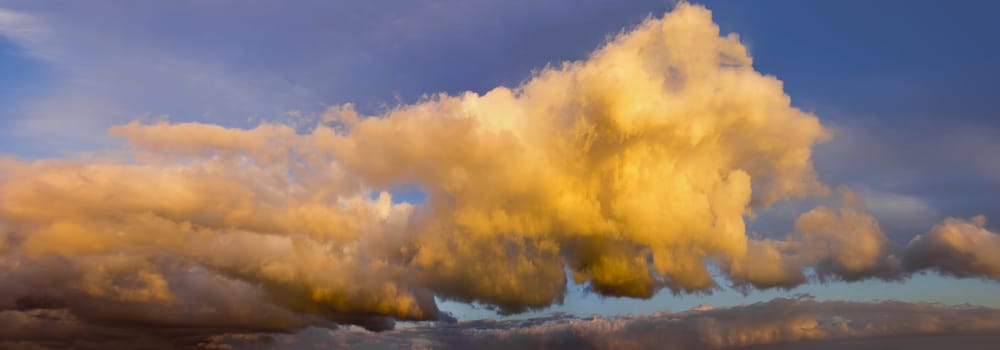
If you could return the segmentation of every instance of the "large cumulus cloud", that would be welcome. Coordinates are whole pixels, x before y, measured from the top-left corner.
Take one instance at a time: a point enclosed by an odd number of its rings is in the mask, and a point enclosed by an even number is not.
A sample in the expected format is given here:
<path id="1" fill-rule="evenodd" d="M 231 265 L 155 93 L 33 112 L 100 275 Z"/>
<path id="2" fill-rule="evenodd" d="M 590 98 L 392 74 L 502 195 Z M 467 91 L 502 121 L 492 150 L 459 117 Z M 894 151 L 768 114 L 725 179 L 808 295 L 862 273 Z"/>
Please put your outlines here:
<path id="1" fill-rule="evenodd" d="M 792 107 L 779 79 L 754 71 L 748 51 L 735 34 L 721 36 L 707 9 L 682 3 L 661 19 L 651 19 L 611 40 L 585 60 L 546 68 L 517 87 L 498 87 L 483 94 L 434 95 L 376 116 L 361 115 L 349 104 L 332 108 L 309 128 L 269 123 L 247 130 L 200 123 L 131 123 L 113 128 L 110 134 L 124 138 L 131 147 L 63 160 L 0 159 L 0 309 L 23 313 L 50 309 L 89 325 L 140 324 L 153 329 L 205 330 L 290 330 L 308 326 L 355 324 L 378 330 L 392 328 L 394 320 L 433 320 L 447 317 L 438 311 L 434 297 L 482 304 L 507 314 L 560 303 L 566 291 L 566 268 L 574 279 L 607 296 L 649 297 L 664 287 L 676 293 L 710 291 L 720 285 L 708 271 L 717 265 L 737 286 L 788 287 L 807 281 L 809 268 L 821 279 L 895 278 L 930 267 L 956 275 L 996 278 L 996 264 L 983 249 L 995 249 L 996 234 L 954 220 L 906 247 L 902 261 L 873 218 L 848 189 L 838 192 L 834 207 L 821 206 L 802 215 L 786 240 L 750 238 L 744 222 L 777 201 L 827 195 L 829 190 L 818 181 L 811 162 L 812 147 L 830 136 L 817 117 Z M 415 187 L 427 196 L 423 203 L 407 203 L 392 199 L 391 191 Z M 984 248 L 956 243 L 952 236 L 994 242 Z"/>

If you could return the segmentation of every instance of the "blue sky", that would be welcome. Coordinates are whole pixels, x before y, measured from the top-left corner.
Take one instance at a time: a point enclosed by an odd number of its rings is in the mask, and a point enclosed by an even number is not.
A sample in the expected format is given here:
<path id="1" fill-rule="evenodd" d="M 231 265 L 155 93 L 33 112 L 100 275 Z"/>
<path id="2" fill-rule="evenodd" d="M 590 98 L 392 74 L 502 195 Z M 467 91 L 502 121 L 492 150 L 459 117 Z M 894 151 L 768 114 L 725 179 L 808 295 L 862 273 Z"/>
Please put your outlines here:
<path id="1" fill-rule="evenodd" d="M 133 120 L 199 121 L 246 128 L 267 120 L 283 121 L 296 113 L 317 113 L 329 106 L 351 102 L 370 114 L 438 92 L 486 91 L 500 85 L 513 86 L 530 77 L 533 71 L 566 60 L 582 59 L 611 35 L 671 8 L 671 1 L 482 1 L 256 2 L 214 1 L 146 2 L 120 1 L 93 2 L 0 0 L 0 152 L 26 158 L 64 157 L 117 144 L 105 137 L 107 128 Z M 755 70 L 780 78 L 794 106 L 815 114 L 836 132 L 832 141 L 816 147 L 815 163 L 823 183 L 855 187 L 894 242 L 903 243 L 948 216 L 969 217 L 980 213 L 1000 221 L 1000 105 L 995 86 L 1000 77 L 997 15 L 1000 3 L 987 1 L 865 1 L 762 1 L 703 1 L 724 33 L 736 32 L 750 49 Z M 565 304 L 542 311 L 612 314 L 685 309 L 701 304 L 734 305 L 805 292 L 822 299 L 927 301 L 1000 306 L 1000 286 L 996 282 L 926 275 L 900 283 L 879 282 L 812 284 L 790 290 L 754 291 L 745 296 L 730 289 L 708 296 L 674 296 L 665 290 L 650 300 L 603 298 L 574 287 Z M 792 202 L 773 208 L 750 226 L 762 232 L 790 232 L 792 218 L 812 203 Z M 493 313 L 446 301 L 441 307 L 463 318 L 493 317 Z M 994 220 L 985 226 L 995 231 L 1000 227 Z M 421 198 L 412 192 L 401 198 Z"/>

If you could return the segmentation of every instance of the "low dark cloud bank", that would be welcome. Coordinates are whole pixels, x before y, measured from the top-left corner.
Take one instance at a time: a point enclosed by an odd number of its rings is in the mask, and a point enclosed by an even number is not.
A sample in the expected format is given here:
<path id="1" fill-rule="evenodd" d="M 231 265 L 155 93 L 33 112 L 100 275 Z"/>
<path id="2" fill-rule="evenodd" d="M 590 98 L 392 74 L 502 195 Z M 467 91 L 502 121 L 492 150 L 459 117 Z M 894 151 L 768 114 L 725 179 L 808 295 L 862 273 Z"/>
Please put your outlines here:
<path id="1" fill-rule="evenodd" d="M 610 317 L 577 317 L 565 314 L 522 320 L 483 320 L 413 327 L 374 334 L 348 330 L 327 332 L 318 331 L 304 332 L 294 336 L 279 335 L 263 339 L 248 339 L 246 335 L 217 336 L 203 346 L 223 348 L 273 349 L 290 346 L 330 348 L 347 347 L 361 349 L 680 349 L 693 350 L 708 349 L 939 349 L 944 345 L 959 346 L 963 349 L 994 349 L 1000 342 L 1000 310 L 976 306 L 949 306 L 925 303 L 816 301 L 806 295 L 791 299 L 781 298 L 755 304 L 713 309 L 706 307 L 679 313 L 660 312 L 650 315 Z"/>

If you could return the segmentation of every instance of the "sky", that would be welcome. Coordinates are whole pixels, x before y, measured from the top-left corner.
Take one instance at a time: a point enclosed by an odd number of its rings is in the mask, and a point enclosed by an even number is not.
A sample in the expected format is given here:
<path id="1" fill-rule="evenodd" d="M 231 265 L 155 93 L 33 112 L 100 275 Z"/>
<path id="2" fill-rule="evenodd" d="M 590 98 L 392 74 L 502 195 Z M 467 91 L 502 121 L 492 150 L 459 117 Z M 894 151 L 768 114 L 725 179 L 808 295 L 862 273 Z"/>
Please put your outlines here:
<path id="1" fill-rule="evenodd" d="M 993 19 L 1000 6 L 991 2 L 882 1 L 859 4 L 836 1 L 437 1 L 56 1 L 0 0 L 0 277 L 0 320 L 18 326 L 0 332 L 0 346 L 17 348 L 107 348 L 115 346 L 228 348 L 337 347 L 378 348 L 643 348 L 666 343 L 689 349 L 767 346 L 854 347 L 862 337 L 875 346 L 911 347 L 901 335 L 938 337 L 925 342 L 997 345 L 1000 334 L 1000 203 L 1000 102 L 993 96 L 1000 29 Z"/>

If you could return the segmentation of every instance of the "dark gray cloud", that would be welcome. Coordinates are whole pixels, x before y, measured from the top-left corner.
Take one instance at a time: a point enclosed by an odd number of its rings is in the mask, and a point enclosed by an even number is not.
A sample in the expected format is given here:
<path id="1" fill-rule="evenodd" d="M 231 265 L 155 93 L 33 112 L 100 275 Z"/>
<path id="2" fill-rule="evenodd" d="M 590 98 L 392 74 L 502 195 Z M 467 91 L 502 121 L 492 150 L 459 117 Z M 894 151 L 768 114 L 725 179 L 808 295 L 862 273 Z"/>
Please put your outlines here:
<path id="1" fill-rule="evenodd" d="M 375 334 L 351 330 L 322 331 L 311 330 L 292 335 L 279 335 L 262 342 L 241 335 L 226 335 L 213 338 L 212 343 L 238 348 L 267 349 L 286 347 L 337 347 L 363 349 L 514 349 L 772 349 L 834 349 L 853 348 L 876 349 L 937 349 L 944 344 L 961 344 L 973 349 L 989 349 L 1000 345 L 1000 310 L 968 305 L 950 306 L 926 303 L 817 301 L 807 295 L 794 298 L 779 298 L 766 302 L 716 309 L 706 307 L 679 313 L 663 312 L 640 316 L 598 317 L 579 317 L 567 314 L 557 314 L 539 318 L 500 321 L 492 320 L 465 321 L 450 325 L 423 325 Z"/>
<path id="2" fill-rule="evenodd" d="M 766 302 L 715 309 L 705 306 L 682 312 L 659 312 L 648 315 L 631 315 L 608 317 L 559 314 L 516 320 L 476 320 L 456 322 L 423 323 L 386 332 L 374 333 L 356 329 L 309 328 L 295 333 L 246 333 L 238 329 L 216 329 L 217 333 L 193 332 L 189 329 L 154 329 L 137 326 L 122 328 L 83 323 L 62 309 L 0 312 L 0 318 L 7 327 L 0 331 L 0 348 L 25 349 L 161 349 L 172 348 L 229 349 L 338 348 L 367 349 L 611 349 L 838 349 L 853 348 L 876 349 L 938 349 L 945 344 L 962 345 L 964 349 L 992 349 L 1000 344 L 1000 310 L 980 306 L 962 305 L 952 306 L 928 303 L 817 301 L 805 294 L 791 298 L 779 298 Z"/>

